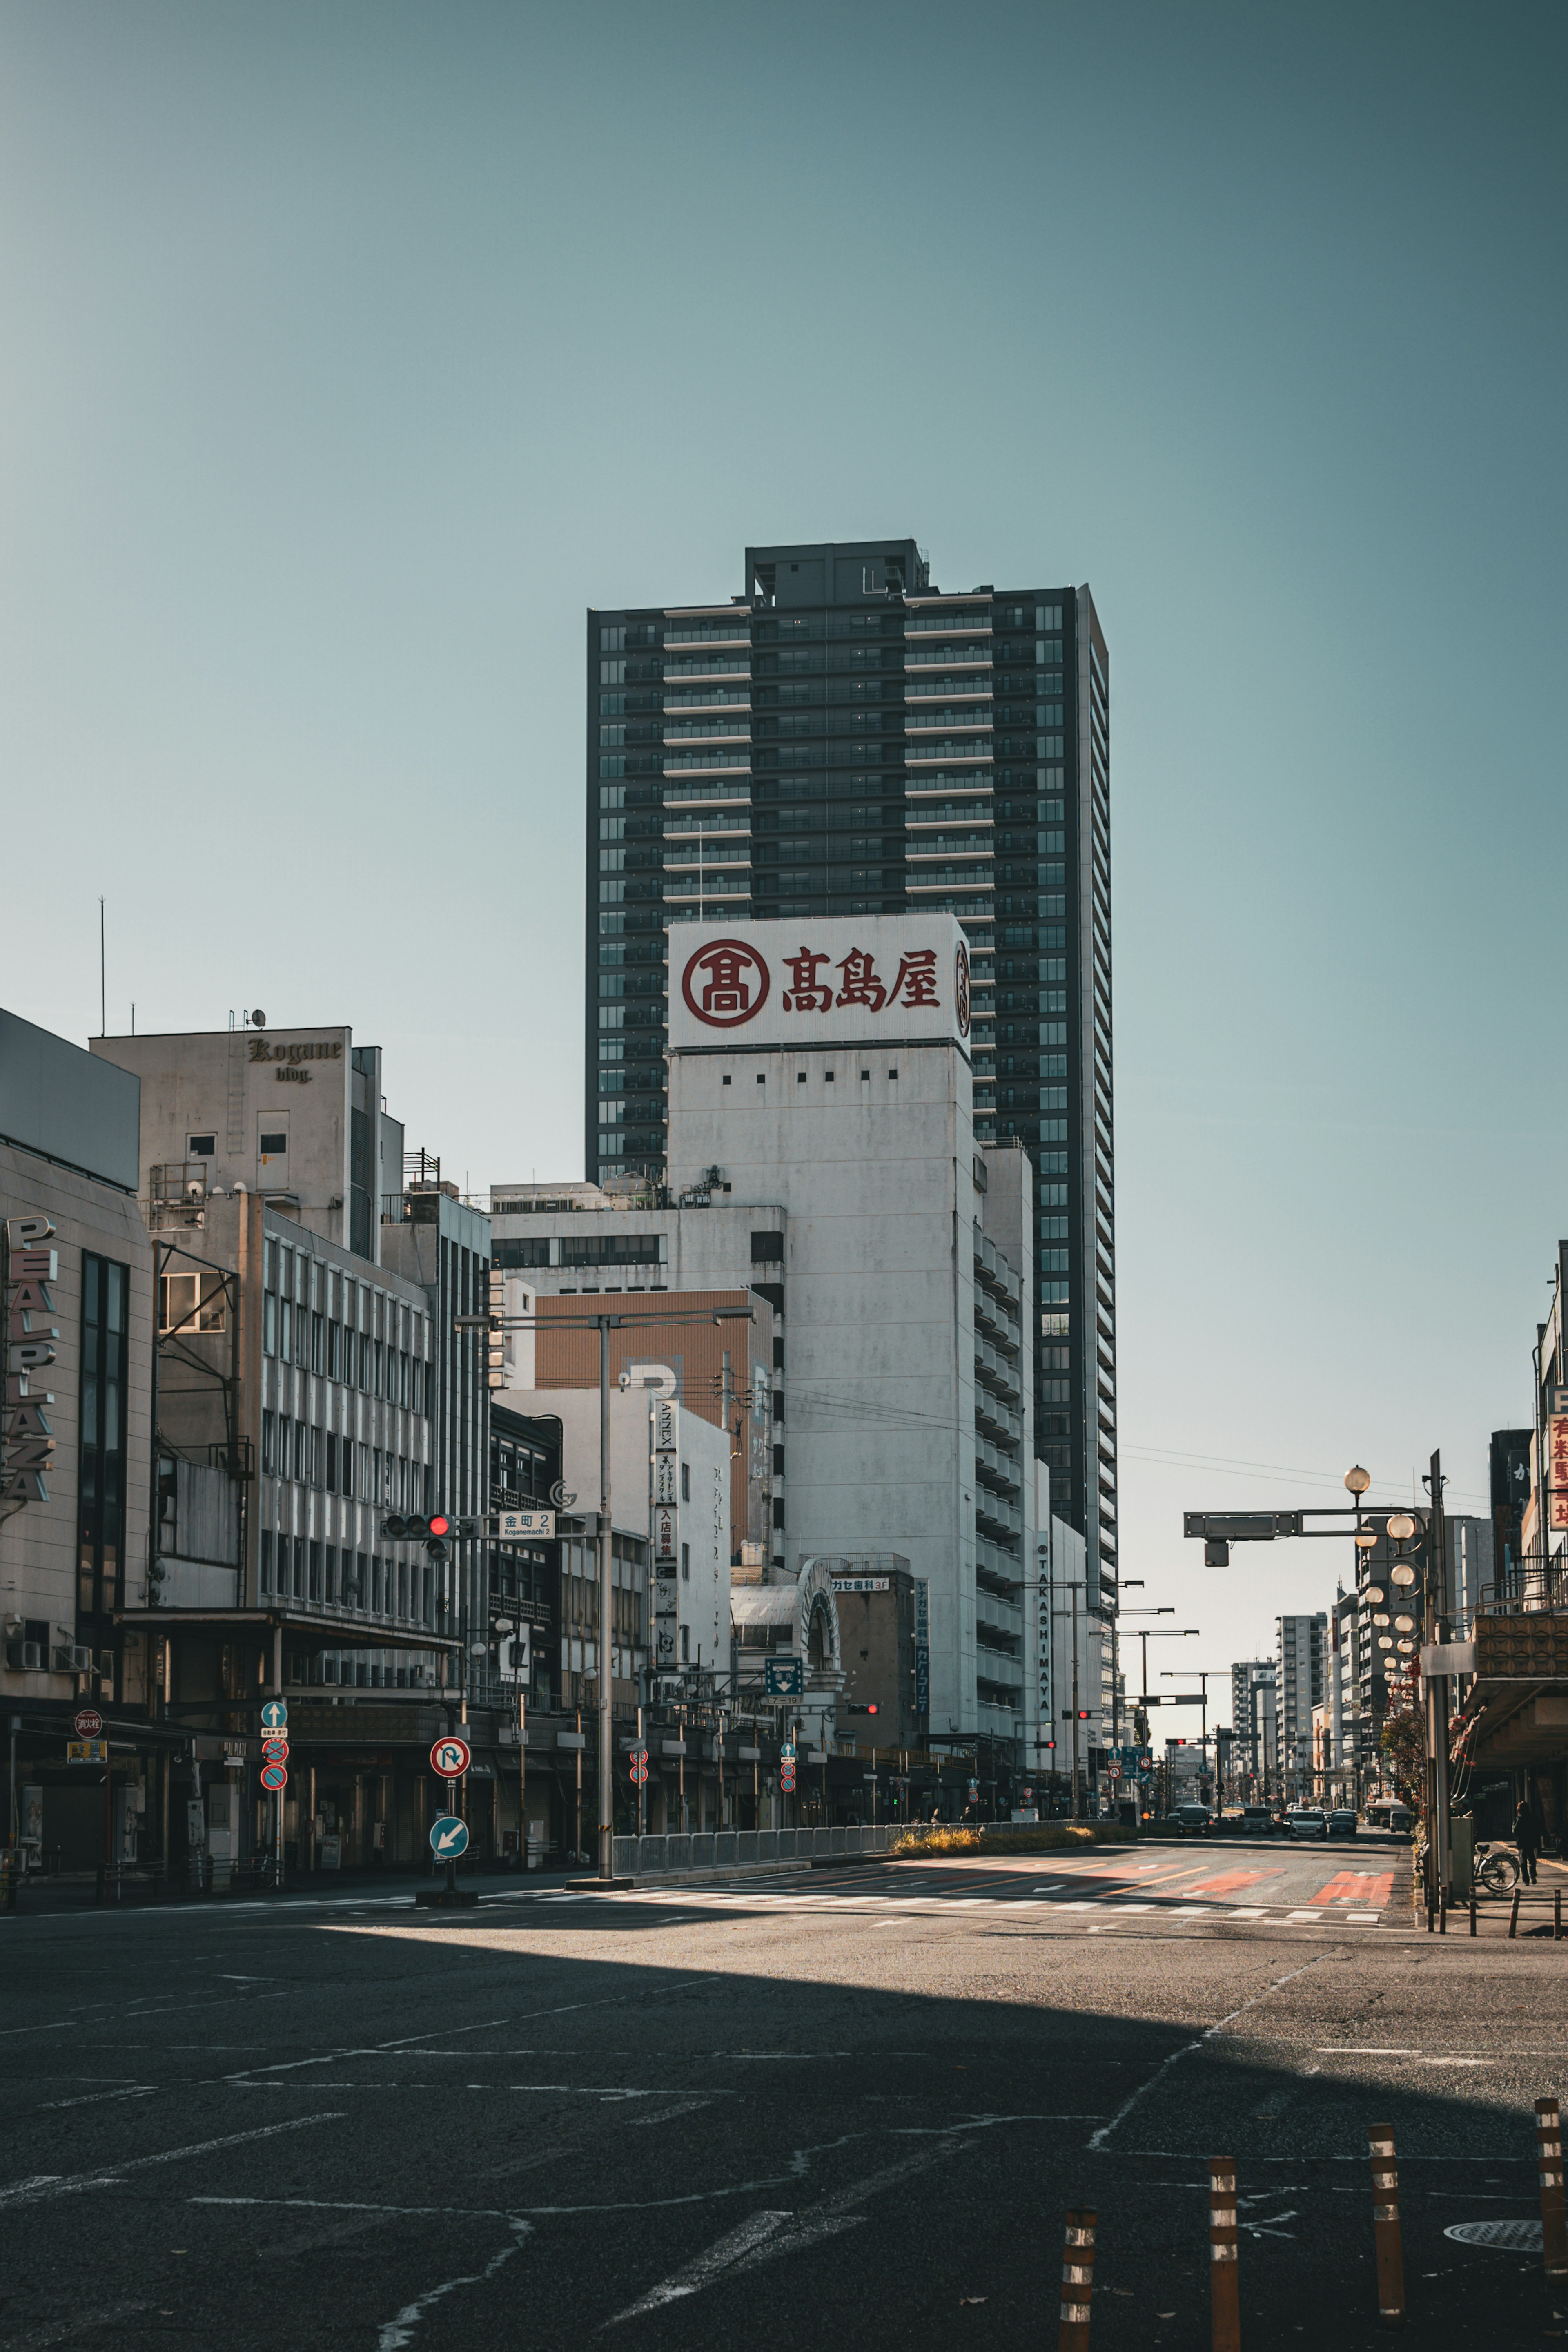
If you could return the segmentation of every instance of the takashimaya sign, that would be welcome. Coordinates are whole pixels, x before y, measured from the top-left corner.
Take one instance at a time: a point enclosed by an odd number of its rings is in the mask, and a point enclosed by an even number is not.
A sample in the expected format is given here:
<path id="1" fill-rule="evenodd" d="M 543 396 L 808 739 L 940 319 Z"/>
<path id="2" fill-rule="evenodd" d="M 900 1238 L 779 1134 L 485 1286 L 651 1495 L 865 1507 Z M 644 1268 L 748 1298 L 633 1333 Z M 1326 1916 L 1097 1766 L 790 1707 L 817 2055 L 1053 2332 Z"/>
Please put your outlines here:
<path id="1" fill-rule="evenodd" d="M 968 1042 L 970 1023 L 969 951 L 952 915 L 908 915 L 742 923 L 732 928 L 687 923 L 670 926 L 672 1047 L 818 1046 L 843 1042 L 869 1045 L 903 1040 Z"/>

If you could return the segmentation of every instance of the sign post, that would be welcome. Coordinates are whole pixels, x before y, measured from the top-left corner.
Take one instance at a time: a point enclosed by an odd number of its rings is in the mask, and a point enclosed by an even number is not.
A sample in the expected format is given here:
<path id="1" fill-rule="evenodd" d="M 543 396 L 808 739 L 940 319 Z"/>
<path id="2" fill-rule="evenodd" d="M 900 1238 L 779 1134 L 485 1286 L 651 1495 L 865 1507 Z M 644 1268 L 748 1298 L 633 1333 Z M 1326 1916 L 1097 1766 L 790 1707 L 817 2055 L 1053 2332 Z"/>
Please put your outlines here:
<path id="1" fill-rule="evenodd" d="M 287 1766 L 288 1752 L 287 1703 L 280 1697 L 264 1703 L 261 1713 L 264 1767 L 260 1782 L 272 1798 L 272 1856 L 270 1874 L 272 1885 L 280 1892 L 284 1884 L 284 1791 L 287 1779 Z M 269 1779 L 267 1768 L 273 1768 L 275 1776 Z"/>
<path id="2" fill-rule="evenodd" d="M 473 1757 L 467 1740 L 453 1732 L 436 1738 L 430 1751 L 431 1770 L 446 1783 L 446 1809 L 434 1819 L 428 1835 L 434 1859 L 444 1865 L 444 1884 L 440 1890 L 419 1890 L 415 1895 L 416 1906 L 430 1905 L 450 1906 L 477 1904 L 477 1891 L 459 1890 L 456 1882 L 456 1861 L 468 1849 L 469 1827 L 457 1811 L 458 1784 L 470 1767 Z"/>

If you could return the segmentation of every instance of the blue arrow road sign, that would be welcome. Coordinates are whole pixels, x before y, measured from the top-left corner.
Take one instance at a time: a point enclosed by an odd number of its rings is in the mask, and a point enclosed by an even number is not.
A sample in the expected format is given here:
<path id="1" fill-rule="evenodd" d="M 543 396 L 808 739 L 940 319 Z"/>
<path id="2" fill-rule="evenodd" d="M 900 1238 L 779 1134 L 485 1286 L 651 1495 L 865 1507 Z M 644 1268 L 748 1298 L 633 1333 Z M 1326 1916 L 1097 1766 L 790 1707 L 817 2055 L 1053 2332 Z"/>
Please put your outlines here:
<path id="1" fill-rule="evenodd" d="M 441 1814 L 433 1822 L 430 1832 L 430 1843 L 436 1859 L 455 1860 L 465 1851 L 469 1839 L 467 1825 L 461 1818 L 449 1814 Z"/>
<path id="2" fill-rule="evenodd" d="M 262 1727 L 268 1731 L 281 1731 L 286 1727 L 287 1720 L 287 1708 L 286 1703 L 280 1700 L 274 1700 L 264 1705 L 261 1713 Z"/>

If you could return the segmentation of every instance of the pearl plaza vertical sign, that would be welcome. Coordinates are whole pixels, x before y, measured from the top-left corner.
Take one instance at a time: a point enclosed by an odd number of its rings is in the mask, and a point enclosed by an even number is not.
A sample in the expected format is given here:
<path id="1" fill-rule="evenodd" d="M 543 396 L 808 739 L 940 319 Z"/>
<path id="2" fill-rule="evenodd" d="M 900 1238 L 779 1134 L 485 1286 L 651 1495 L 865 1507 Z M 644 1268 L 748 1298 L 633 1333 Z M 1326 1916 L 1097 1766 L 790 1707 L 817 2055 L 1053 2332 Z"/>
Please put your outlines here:
<path id="1" fill-rule="evenodd" d="M 967 949 L 956 917 L 913 911 L 891 916 L 672 924 L 669 930 L 671 984 L 670 1039 L 673 1050 L 813 1048 L 825 1045 L 948 1042 L 969 1047 L 970 976 Z"/>

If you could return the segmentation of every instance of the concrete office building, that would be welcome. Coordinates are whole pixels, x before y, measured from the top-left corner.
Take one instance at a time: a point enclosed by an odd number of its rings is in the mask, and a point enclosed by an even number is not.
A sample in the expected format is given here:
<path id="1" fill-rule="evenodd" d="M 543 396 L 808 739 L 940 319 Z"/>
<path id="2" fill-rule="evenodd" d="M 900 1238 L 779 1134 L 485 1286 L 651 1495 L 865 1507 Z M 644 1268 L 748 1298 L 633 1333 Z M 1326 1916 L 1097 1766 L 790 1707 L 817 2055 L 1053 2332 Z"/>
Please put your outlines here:
<path id="1" fill-rule="evenodd" d="M 175 1202 L 186 1194 L 256 1192 L 313 1233 L 374 1264 L 381 1259 L 381 1202 L 403 1192 L 403 1129 L 383 1108 L 381 1048 L 353 1045 L 350 1029 L 341 1026 L 268 1032 L 256 1014 L 249 1026 L 213 1032 L 107 1035 L 89 1040 L 91 1053 L 136 1075 L 142 1081 L 141 1155 L 142 1196 L 152 1202 Z"/>
<path id="2" fill-rule="evenodd" d="M 1232 1669 L 1232 1720 L 1239 1773 L 1251 1781 L 1259 1797 L 1272 1788 L 1277 1770 L 1275 1731 L 1275 1661 L 1253 1659 L 1233 1663 Z"/>
<path id="3" fill-rule="evenodd" d="M 929 1588 L 932 1738 L 991 1741 L 1010 1773 L 1035 1757 L 1040 1680 L 1025 1654 L 1025 1587 L 1031 1585 L 1039 1499 L 1023 1302 L 1032 1294 L 1032 1171 L 1021 1147 L 977 1144 L 973 1126 L 967 946 L 954 917 L 685 926 L 672 934 L 680 1007 L 672 1029 L 669 1183 L 633 1206 L 586 1191 L 579 1207 L 535 1207 L 519 1187 L 495 1188 L 492 1199 L 498 1263 L 516 1244 L 531 1243 L 530 1283 L 582 1293 L 585 1255 L 606 1287 L 631 1288 L 634 1273 L 706 1290 L 766 1286 L 779 1297 L 769 1575 L 792 1581 L 805 1559 L 896 1549 Z M 571 1265 L 537 1263 L 559 1250 Z"/>
<path id="4" fill-rule="evenodd" d="M 747 548 L 740 594 L 695 607 L 591 610 L 586 641 L 586 1167 L 591 1181 L 674 1171 L 664 1055 L 672 1023 L 669 924 L 698 917 L 715 924 L 949 911 L 961 925 L 972 961 L 972 1115 L 978 1143 L 1019 1142 L 1034 1167 L 1030 1244 L 1039 1279 L 1027 1305 L 1037 1440 L 1061 1517 L 1085 1535 L 1091 1581 L 1113 1612 L 1116 1572 L 1116 1405 L 1108 650 L 1087 587 L 1021 587 L 942 593 L 913 540 Z"/>
<path id="5" fill-rule="evenodd" d="M 31 1864 L 88 1869 L 105 1860 L 104 1771 L 65 1761 L 71 1716 L 85 1702 L 104 1713 L 115 1741 L 136 1750 L 116 1758 L 118 1818 L 110 1823 L 110 1859 L 136 1859 L 148 1805 L 156 1806 L 160 1750 L 138 1719 L 148 1664 L 141 1637 L 125 1634 L 119 1613 L 147 1592 L 152 1437 L 153 1275 L 152 1249 L 137 1202 L 138 1082 L 19 1017 L 0 1011 L 0 1283 L 5 1292 L 7 1356 L 0 1433 L 0 1599 L 4 1611 L 0 1697 L 15 1729 L 5 1826 L 6 1843 L 22 1840 Z"/>
<path id="6" fill-rule="evenodd" d="M 1326 1685 L 1327 1613 L 1287 1615 L 1276 1619 L 1276 1685 L 1278 1715 L 1278 1767 L 1287 1797 L 1305 1801 L 1311 1794 L 1313 1754 L 1312 1729 L 1312 1709 L 1323 1703 Z"/>
<path id="7" fill-rule="evenodd" d="M 158 1296 L 159 1509 L 151 1591 L 123 1622 L 150 1647 L 149 1703 L 156 1720 L 173 1716 L 214 1747 L 214 1762 L 230 1777 L 204 1790 L 209 1858 L 244 1863 L 255 1854 L 265 1825 L 254 1781 L 244 1777 L 262 1697 L 287 1696 L 294 1749 L 283 1830 L 293 1863 L 415 1855 L 429 1795 L 423 1755 L 449 1712 L 496 1704 L 486 1657 L 472 1659 L 470 1641 L 487 1633 L 483 1546 L 461 1546 L 444 1562 L 381 1533 L 387 1513 L 483 1512 L 488 1482 L 484 1347 L 453 1319 L 486 1307 L 487 1224 L 434 1177 L 403 1192 L 403 1129 L 382 1108 L 381 1054 L 337 1028 L 269 1034 L 254 1030 L 95 1038 L 93 1055 L 141 1078 L 140 1183 L 155 1253 Z M 476 1780 L 494 1780 L 494 1724 L 474 1715 Z M 476 1846 L 486 1851 L 496 1826 L 494 1805 L 475 1811 Z M 182 1809 L 173 1809 L 172 1859 L 180 1859 Z"/>

